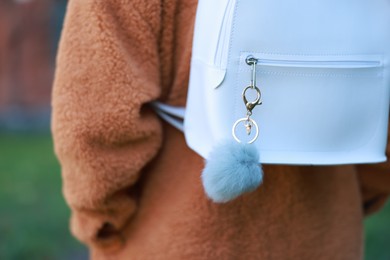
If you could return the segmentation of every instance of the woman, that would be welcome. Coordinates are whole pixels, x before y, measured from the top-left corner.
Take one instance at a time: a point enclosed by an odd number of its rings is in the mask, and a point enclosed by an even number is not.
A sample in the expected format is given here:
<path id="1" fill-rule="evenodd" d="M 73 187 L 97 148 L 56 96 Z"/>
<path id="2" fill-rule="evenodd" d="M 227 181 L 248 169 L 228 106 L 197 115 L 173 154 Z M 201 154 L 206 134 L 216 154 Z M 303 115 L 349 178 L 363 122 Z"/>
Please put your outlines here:
<path id="1" fill-rule="evenodd" d="M 215 204 L 206 198 L 200 180 L 200 174 L 204 164 L 202 159 L 187 147 L 182 133 L 160 120 L 147 104 L 156 99 L 171 105 L 185 106 L 196 0 L 148 0 L 110 1 L 87 0 L 69 2 L 59 53 L 53 95 L 53 116 L 52 127 L 57 155 L 61 163 L 65 198 L 72 209 L 71 228 L 74 235 L 89 246 L 93 259 L 349 259 L 361 259 L 363 248 L 363 217 L 378 210 L 384 203 L 390 191 L 390 164 L 336 166 L 332 167 L 264 166 L 264 183 L 261 188 L 226 204 Z"/>

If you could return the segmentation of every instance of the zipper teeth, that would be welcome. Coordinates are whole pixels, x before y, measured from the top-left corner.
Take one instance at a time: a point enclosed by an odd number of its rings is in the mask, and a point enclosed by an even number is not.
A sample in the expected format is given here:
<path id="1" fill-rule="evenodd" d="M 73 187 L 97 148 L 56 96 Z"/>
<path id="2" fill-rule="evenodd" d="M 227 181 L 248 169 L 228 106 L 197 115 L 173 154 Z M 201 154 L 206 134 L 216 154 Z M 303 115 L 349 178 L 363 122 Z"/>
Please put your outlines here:
<path id="1" fill-rule="evenodd" d="M 234 9 L 235 0 L 229 0 L 226 7 L 223 19 L 216 51 L 214 62 L 215 65 L 221 68 L 226 64 L 224 64 L 224 59 L 227 55 L 226 51 L 225 51 L 229 43 L 230 38 L 229 34 L 231 30 L 232 20 Z"/>
<path id="2" fill-rule="evenodd" d="M 324 68 L 365 68 L 376 67 L 381 66 L 381 62 L 372 60 L 371 61 L 361 60 L 327 60 L 317 61 L 311 60 L 307 61 L 299 60 L 279 60 L 255 58 L 258 60 L 258 65 L 268 66 L 283 67 L 301 67 Z"/>

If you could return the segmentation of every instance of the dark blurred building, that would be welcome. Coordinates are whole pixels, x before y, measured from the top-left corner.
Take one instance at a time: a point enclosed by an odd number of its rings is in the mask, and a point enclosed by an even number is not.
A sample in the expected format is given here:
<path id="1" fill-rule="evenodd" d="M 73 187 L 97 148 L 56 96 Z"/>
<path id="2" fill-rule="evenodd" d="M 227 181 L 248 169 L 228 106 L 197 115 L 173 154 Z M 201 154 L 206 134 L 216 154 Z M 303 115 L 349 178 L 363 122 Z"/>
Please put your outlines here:
<path id="1" fill-rule="evenodd" d="M 50 96 L 53 77 L 55 51 L 62 22 L 66 1 L 42 0 L 0 0 L 0 129 L 7 129 L 12 130 L 42 128 L 48 128 L 50 111 Z"/>

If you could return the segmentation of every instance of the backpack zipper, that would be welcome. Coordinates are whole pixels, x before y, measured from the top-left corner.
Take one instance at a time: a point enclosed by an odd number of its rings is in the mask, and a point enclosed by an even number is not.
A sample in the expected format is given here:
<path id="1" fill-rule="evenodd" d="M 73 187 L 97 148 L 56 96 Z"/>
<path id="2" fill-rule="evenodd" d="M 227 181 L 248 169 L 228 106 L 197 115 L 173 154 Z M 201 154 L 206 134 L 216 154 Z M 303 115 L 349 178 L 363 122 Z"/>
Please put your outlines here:
<path id="1" fill-rule="evenodd" d="M 253 56 L 257 61 L 257 65 L 262 66 L 277 67 L 308 68 L 331 69 L 349 69 L 370 68 L 374 68 L 379 67 L 383 65 L 379 56 L 380 55 L 326 55 L 322 56 L 302 55 L 281 55 L 263 54 L 256 53 L 252 54 L 243 54 L 243 58 L 244 60 L 251 56 Z M 280 56 L 277 59 L 276 56 Z"/>

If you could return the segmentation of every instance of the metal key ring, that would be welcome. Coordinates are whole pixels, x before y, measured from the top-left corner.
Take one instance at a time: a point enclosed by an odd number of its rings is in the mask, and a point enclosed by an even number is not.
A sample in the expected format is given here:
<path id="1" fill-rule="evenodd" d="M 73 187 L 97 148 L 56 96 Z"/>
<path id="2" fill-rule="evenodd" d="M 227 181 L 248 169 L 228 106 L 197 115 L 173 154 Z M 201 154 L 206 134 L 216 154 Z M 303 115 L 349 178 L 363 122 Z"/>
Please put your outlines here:
<path id="1" fill-rule="evenodd" d="M 252 123 L 255 127 L 256 131 L 256 133 L 253 139 L 246 143 L 251 144 L 254 142 L 255 142 L 259 135 L 259 128 L 257 124 L 253 119 L 249 118 L 242 118 L 238 120 L 237 120 L 233 126 L 232 129 L 232 134 L 234 138 L 237 142 L 242 143 L 236 135 L 236 127 L 237 127 L 239 123 L 244 122 L 248 122 Z"/>

